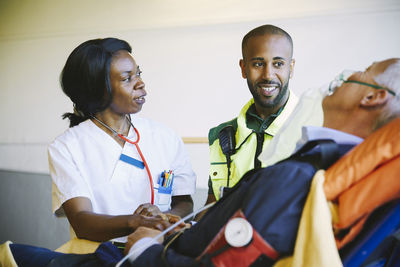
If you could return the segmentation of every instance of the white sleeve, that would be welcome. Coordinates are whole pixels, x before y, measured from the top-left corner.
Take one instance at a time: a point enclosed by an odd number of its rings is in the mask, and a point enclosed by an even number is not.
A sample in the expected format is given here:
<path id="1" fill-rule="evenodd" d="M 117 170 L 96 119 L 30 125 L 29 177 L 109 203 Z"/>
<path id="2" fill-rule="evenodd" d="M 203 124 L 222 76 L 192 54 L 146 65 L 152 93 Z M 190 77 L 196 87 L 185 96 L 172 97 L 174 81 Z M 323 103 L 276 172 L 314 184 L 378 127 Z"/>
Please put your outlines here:
<path id="1" fill-rule="evenodd" d="M 172 162 L 172 169 L 174 170 L 173 195 L 191 195 L 195 193 L 196 181 L 196 175 L 193 170 L 191 164 L 190 159 L 185 147 L 184 143 L 180 137 L 176 136 L 175 149 L 175 156 Z"/>
<path id="2" fill-rule="evenodd" d="M 150 237 L 145 237 L 140 239 L 130 248 L 129 253 L 129 261 L 132 262 L 137 258 L 148 248 L 153 245 L 158 244 L 159 244 L 156 240 Z"/>
<path id="3" fill-rule="evenodd" d="M 52 211 L 57 214 L 63 203 L 68 200 L 75 197 L 86 197 L 90 199 L 90 190 L 80 173 L 74 161 L 74 157 L 69 148 L 63 143 L 56 140 L 48 148 L 49 169 L 53 184 L 52 187 Z"/>

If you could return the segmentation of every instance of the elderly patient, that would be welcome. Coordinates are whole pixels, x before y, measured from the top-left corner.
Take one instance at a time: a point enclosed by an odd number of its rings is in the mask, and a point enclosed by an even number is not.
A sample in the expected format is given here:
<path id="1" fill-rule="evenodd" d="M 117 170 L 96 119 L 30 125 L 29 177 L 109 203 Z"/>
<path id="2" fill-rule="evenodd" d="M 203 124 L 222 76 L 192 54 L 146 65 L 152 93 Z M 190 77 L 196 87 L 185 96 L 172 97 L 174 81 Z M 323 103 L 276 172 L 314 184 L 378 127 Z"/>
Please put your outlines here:
<path id="1" fill-rule="evenodd" d="M 132 266 L 163 266 L 167 263 L 171 266 L 191 266 L 200 264 L 197 259 L 220 230 L 237 210 L 241 210 L 254 229 L 270 246 L 274 256 L 258 259 L 261 266 L 272 265 L 275 260 L 292 254 L 296 238 L 300 218 L 313 176 L 318 169 L 326 169 L 348 151 L 377 129 L 395 118 L 400 117 L 400 59 L 396 58 L 373 63 L 363 72 L 356 72 L 348 78 L 330 89 L 330 94 L 323 99 L 324 127 L 306 127 L 304 132 L 309 138 L 305 146 L 289 158 L 269 167 L 247 173 L 239 184 L 234 187 L 233 191 L 215 204 L 197 224 L 179 235 L 171 242 L 171 238 L 159 243 L 153 240 L 149 242 L 143 242 L 159 234 L 157 230 L 141 227 L 129 236 L 125 252 L 134 251 L 133 255 L 125 264 Z M 47 255 L 48 261 L 52 259 L 50 266 L 60 264 L 72 265 L 84 263 L 95 266 L 106 262 L 114 264 L 122 258 L 123 254 L 109 243 L 100 248 L 112 259 L 105 260 L 100 254 L 80 255 L 78 263 L 76 256 L 57 254 L 48 251 L 42 253 Z M 326 143 L 335 144 L 337 156 L 326 160 L 322 159 L 325 141 L 317 142 L 316 140 L 329 139 L 335 141 Z M 11 244 L 10 247 L 18 264 L 19 256 L 29 254 L 29 249 Z M 168 249 L 164 248 L 168 242 Z"/>

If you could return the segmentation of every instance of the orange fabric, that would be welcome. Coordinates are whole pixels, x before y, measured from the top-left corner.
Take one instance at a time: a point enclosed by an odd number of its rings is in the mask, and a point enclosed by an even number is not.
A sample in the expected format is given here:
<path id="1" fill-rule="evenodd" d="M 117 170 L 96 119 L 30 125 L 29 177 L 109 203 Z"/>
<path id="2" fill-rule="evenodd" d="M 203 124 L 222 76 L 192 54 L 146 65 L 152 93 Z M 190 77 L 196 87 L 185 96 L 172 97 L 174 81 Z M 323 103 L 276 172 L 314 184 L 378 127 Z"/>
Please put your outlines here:
<path id="1" fill-rule="evenodd" d="M 340 194 L 338 202 L 339 223 L 335 226 L 339 228 L 346 228 L 348 227 L 362 216 L 368 214 L 382 204 L 400 197 L 400 155 L 393 160 L 387 163 L 375 171 L 347 190 Z"/>
<path id="2" fill-rule="evenodd" d="M 346 233 L 346 235 L 340 239 L 336 237 L 335 236 L 337 248 L 340 249 L 346 244 L 354 239 L 359 233 L 362 229 L 367 219 L 367 216 L 365 216 L 362 218 L 351 227 L 348 233 Z"/>
<path id="3" fill-rule="evenodd" d="M 373 171 L 376 167 L 397 156 L 400 155 L 400 117 L 375 132 L 363 141 L 363 143 L 357 146 L 350 152 L 343 157 L 327 170 L 326 174 L 326 179 L 324 185 L 324 190 L 328 200 L 332 200 L 337 199 L 338 195 L 365 176 Z"/>
<path id="4" fill-rule="evenodd" d="M 400 167 L 400 117 L 383 127 L 371 135 L 326 171 L 325 176 L 324 191 L 328 200 L 338 202 L 338 222 L 333 226 L 337 230 L 349 228 L 349 232 L 340 240 L 337 240 L 338 249 L 353 239 L 359 233 L 370 213 L 378 207 L 387 202 L 400 197 L 400 183 L 399 179 Z"/>

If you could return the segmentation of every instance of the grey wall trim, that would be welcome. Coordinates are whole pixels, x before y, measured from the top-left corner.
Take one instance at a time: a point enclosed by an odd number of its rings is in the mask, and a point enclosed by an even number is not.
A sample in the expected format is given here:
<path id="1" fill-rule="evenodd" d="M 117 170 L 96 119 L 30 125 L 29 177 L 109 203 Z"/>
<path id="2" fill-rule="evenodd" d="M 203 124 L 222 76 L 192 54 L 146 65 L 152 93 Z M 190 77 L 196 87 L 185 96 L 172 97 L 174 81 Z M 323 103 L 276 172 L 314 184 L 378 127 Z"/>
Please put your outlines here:
<path id="1" fill-rule="evenodd" d="M 64 243 L 69 240 L 69 225 L 66 218 L 57 218 L 51 214 L 51 180 L 49 174 L 38 174 L 0 170 L 0 243 L 10 240 L 15 243 L 20 243 L 55 249 Z"/>

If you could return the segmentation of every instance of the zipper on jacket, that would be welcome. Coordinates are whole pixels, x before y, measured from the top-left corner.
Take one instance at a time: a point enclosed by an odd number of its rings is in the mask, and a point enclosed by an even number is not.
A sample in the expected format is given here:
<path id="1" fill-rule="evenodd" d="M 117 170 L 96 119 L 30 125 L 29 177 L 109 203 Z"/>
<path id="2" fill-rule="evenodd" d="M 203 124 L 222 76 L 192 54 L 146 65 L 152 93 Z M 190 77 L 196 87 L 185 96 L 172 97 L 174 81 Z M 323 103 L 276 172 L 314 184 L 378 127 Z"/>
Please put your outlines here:
<path id="1" fill-rule="evenodd" d="M 264 139 L 264 133 L 262 132 L 260 133 L 256 133 L 257 139 L 257 144 L 255 156 L 254 161 L 254 168 L 256 169 L 261 168 L 261 162 L 258 158 L 262 151 Z"/>

